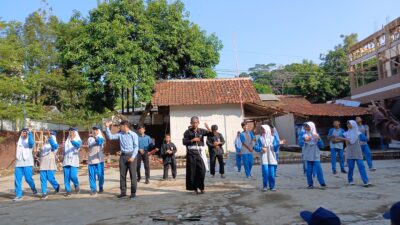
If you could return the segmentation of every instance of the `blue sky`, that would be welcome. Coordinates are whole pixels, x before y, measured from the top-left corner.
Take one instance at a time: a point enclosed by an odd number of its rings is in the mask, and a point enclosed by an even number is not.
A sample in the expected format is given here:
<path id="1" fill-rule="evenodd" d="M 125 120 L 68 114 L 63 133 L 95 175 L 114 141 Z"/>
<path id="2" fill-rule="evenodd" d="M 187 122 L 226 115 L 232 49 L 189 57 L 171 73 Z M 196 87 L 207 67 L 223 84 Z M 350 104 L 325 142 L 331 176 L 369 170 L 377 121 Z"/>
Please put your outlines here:
<path id="1" fill-rule="evenodd" d="M 220 63 L 216 67 L 219 77 L 231 77 L 235 75 L 236 67 L 234 50 L 236 45 L 236 53 L 239 70 L 244 71 L 258 63 L 271 63 L 284 64 L 303 61 L 301 59 L 310 59 L 319 63 L 319 55 L 325 52 L 341 42 L 340 34 L 358 33 L 360 40 L 375 32 L 384 24 L 400 16 L 400 0 L 382 0 L 378 1 L 366 0 L 277 0 L 183 0 L 190 15 L 190 19 L 209 33 L 215 33 L 222 40 L 224 47 L 221 53 Z M 4 20 L 14 20 L 23 21 L 29 14 L 43 5 L 40 0 L 2 0 L 0 4 L 0 17 Z M 88 11 L 97 5 L 97 0 L 48 0 L 49 5 L 53 8 L 53 13 L 66 22 L 74 9 L 81 11 L 83 15 L 87 15 Z"/>

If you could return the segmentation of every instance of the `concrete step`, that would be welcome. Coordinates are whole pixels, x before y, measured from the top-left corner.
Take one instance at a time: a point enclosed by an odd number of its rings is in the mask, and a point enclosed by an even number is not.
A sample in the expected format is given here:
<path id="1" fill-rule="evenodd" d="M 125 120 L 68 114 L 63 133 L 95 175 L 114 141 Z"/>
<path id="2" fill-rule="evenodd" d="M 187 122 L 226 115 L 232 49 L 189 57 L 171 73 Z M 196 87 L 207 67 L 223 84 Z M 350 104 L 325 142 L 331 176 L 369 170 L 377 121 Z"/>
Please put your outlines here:
<path id="1" fill-rule="evenodd" d="M 387 146 L 390 148 L 400 149 L 400 141 L 392 140 L 392 142 Z"/>

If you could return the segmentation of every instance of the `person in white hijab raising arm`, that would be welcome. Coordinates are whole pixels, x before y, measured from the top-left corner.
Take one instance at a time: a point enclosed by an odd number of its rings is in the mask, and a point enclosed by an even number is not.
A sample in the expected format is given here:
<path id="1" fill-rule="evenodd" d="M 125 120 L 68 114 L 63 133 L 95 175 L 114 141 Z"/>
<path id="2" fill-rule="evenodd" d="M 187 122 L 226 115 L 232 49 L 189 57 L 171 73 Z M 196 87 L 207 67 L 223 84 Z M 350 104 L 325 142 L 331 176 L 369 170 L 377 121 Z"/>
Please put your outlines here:
<path id="1" fill-rule="evenodd" d="M 79 151 L 82 144 L 82 141 L 76 128 L 69 128 L 69 135 L 64 145 L 64 157 L 63 161 L 64 181 L 65 189 L 66 193 L 65 196 L 67 197 L 71 196 L 71 189 L 70 182 L 72 181 L 74 185 L 76 194 L 79 194 L 80 190 L 78 178 L 79 160 Z"/>
<path id="2" fill-rule="evenodd" d="M 367 174 L 364 164 L 363 160 L 363 156 L 360 143 L 360 137 L 361 133 L 358 129 L 357 121 L 353 120 L 349 120 L 347 123 L 348 131 L 344 133 L 344 137 L 334 137 L 338 139 L 345 141 L 347 146 L 346 149 L 346 155 L 347 163 L 349 168 L 348 175 L 348 181 L 350 185 L 354 185 L 353 176 L 355 164 L 357 164 L 360 175 L 365 187 L 370 186 L 369 180 Z"/>
<path id="3" fill-rule="evenodd" d="M 47 181 L 51 184 L 55 191 L 55 193 L 59 193 L 60 186 L 58 182 L 56 181 L 55 176 L 55 172 L 57 169 L 56 161 L 56 157 L 58 146 L 56 139 L 56 131 L 47 131 L 48 135 L 45 138 L 45 142 L 41 150 L 40 155 L 40 176 L 42 195 L 41 199 L 48 199 L 47 190 Z"/>
<path id="4" fill-rule="evenodd" d="M 306 172 L 307 178 L 308 188 L 313 189 L 313 172 L 315 172 L 318 180 L 322 188 L 327 186 L 324 180 L 322 168 L 320 162 L 320 149 L 324 147 L 324 145 L 321 139 L 319 134 L 317 132 L 315 124 L 312 122 L 306 122 L 303 126 L 305 131 L 302 137 L 304 142 L 303 151 L 303 156 L 306 163 L 306 168 L 307 166 Z"/>
<path id="5" fill-rule="evenodd" d="M 33 166 L 34 162 L 32 153 L 34 145 L 34 140 L 33 135 L 28 128 L 23 128 L 21 132 L 17 145 L 16 153 L 15 170 L 14 177 L 15 175 L 15 190 L 16 196 L 13 201 L 21 201 L 23 197 L 22 186 L 22 178 L 25 177 L 25 181 L 27 182 L 35 196 L 37 192 L 33 178 L 32 179 L 33 173 Z"/>
<path id="6" fill-rule="evenodd" d="M 99 193 L 103 193 L 104 177 L 104 160 L 103 153 L 104 137 L 101 131 L 100 126 L 93 126 L 91 137 L 88 138 L 88 145 L 89 149 L 88 154 L 88 169 L 90 189 L 90 194 L 94 196 L 98 195 L 97 194 L 96 179 L 96 175 L 97 177 L 99 185 Z"/>
<path id="7" fill-rule="evenodd" d="M 268 185 L 270 191 L 275 191 L 275 176 L 276 168 L 278 164 L 276 156 L 276 152 L 274 151 L 275 145 L 274 147 L 273 137 L 270 125 L 261 125 L 261 135 L 257 140 L 256 145 L 252 148 L 261 154 L 261 166 L 263 181 L 263 190 L 264 192 L 268 190 Z M 276 146 L 276 141 L 275 144 Z"/>

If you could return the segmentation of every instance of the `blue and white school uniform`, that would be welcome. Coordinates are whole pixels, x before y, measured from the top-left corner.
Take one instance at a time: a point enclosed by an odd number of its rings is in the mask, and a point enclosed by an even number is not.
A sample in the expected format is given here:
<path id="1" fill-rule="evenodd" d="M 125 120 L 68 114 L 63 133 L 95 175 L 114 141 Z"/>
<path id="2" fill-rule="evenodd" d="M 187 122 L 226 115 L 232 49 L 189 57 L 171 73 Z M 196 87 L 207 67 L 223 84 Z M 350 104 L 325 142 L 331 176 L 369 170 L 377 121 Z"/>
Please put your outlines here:
<path id="1" fill-rule="evenodd" d="M 14 174 L 15 178 L 15 188 L 16 198 L 22 198 L 23 194 L 22 189 L 22 178 L 25 177 L 25 180 L 35 195 L 37 192 L 33 178 L 33 168 L 34 162 L 32 153 L 34 145 L 33 133 L 28 132 L 28 137 L 23 139 L 20 135 L 17 145 L 16 153 L 15 170 Z"/>
<path id="2" fill-rule="evenodd" d="M 315 136 L 319 136 L 316 132 L 316 128 L 314 123 L 312 122 L 307 122 L 306 124 L 312 129 L 308 132 L 309 131 L 305 131 L 302 138 L 303 140 L 307 137 L 311 137 L 311 141 L 304 141 L 303 152 L 303 157 L 306 162 L 306 166 L 307 182 L 309 187 L 313 187 L 313 172 L 315 172 L 318 180 L 321 186 L 326 186 L 324 179 L 323 174 L 322 168 L 320 162 L 320 148 L 321 148 L 325 147 L 321 139 L 319 139 Z"/>
<path id="3" fill-rule="evenodd" d="M 362 153 L 367 163 L 368 167 L 370 170 L 374 169 L 372 158 L 371 151 L 369 146 L 367 137 L 362 133 L 360 133 L 359 137 Z"/>
<path id="4" fill-rule="evenodd" d="M 336 171 L 336 155 L 340 156 L 339 157 L 339 160 L 340 168 L 342 172 L 345 172 L 344 163 L 344 143 L 342 142 L 338 142 L 334 143 L 333 141 L 330 141 L 331 160 L 332 172 L 335 173 Z M 339 137 L 343 138 L 344 136 L 344 132 L 345 132 L 342 128 L 336 129 L 337 128 L 332 128 L 329 130 L 328 137 Z"/>
<path id="5" fill-rule="evenodd" d="M 65 189 L 67 193 L 71 193 L 71 189 L 70 182 L 74 183 L 75 189 L 79 187 L 78 175 L 79 163 L 79 151 L 82 144 L 82 141 L 77 131 L 73 131 L 75 132 L 75 137 L 72 141 L 69 136 L 65 142 L 64 149 L 64 158 L 63 162 L 64 180 Z"/>
<path id="6" fill-rule="evenodd" d="M 265 133 L 264 133 L 258 138 L 255 146 L 254 147 L 255 151 L 260 153 L 261 162 L 261 166 L 263 181 L 263 190 L 265 190 L 269 187 L 270 190 L 275 190 L 275 176 L 276 168 L 278 164 L 278 162 L 276 158 L 276 154 L 274 150 L 273 139 L 270 128 L 268 125 L 261 125 L 264 129 Z M 267 147 L 268 151 L 265 153 L 263 153 L 262 149 Z"/>
<path id="7" fill-rule="evenodd" d="M 240 136 L 237 136 L 235 140 L 236 159 L 236 165 L 239 173 L 240 172 L 241 172 L 242 156 L 240 152 L 241 152 L 242 144 L 241 139 L 240 141 Z"/>
<path id="8" fill-rule="evenodd" d="M 252 131 L 248 131 L 246 132 L 242 132 L 240 135 L 240 139 L 242 143 L 241 150 L 240 152 L 242 156 L 243 164 L 245 172 L 247 178 L 250 178 L 251 176 L 251 171 L 253 164 L 254 160 L 252 152 L 248 151 L 250 150 L 246 148 L 244 144 L 245 144 L 251 149 L 253 149 L 255 136 L 253 132 Z"/>
<path id="9" fill-rule="evenodd" d="M 274 129 L 274 133 L 272 137 L 273 139 L 273 149 L 275 153 L 277 162 L 279 161 L 280 145 L 280 138 L 276 128 L 272 128 Z"/>
<path id="10" fill-rule="evenodd" d="M 40 173 L 41 187 L 42 193 L 43 195 L 47 195 L 47 182 L 49 182 L 56 191 L 58 191 L 60 186 L 58 182 L 56 181 L 55 177 L 55 173 L 57 169 L 56 160 L 56 156 L 58 148 L 58 144 L 57 143 L 55 135 L 51 135 L 45 144 L 44 144 L 40 154 Z"/>
<path id="11" fill-rule="evenodd" d="M 96 181 L 96 177 L 97 177 L 99 185 L 99 192 L 103 191 L 104 179 L 104 166 L 103 147 L 104 139 L 103 135 L 100 133 L 95 137 L 89 137 L 88 142 L 89 147 L 88 160 L 88 167 L 89 181 L 91 192 L 93 193 L 97 191 Z"/>
<path id="12" fill-rule="evenodd" d="M 362 152 L 360 142 L 360 136 L 361 132 L 358 131 L 358 127 L 356 121 L 352 120 L 348 121 L 352 125 L 352 129 L 349 129 L 344 135 L 347 140 L 346 152 L 346 156 L 349 169 L 348 176 L 348 180 L 349 184 L 353 184 L 354 182 L 353 178 L 353 174 L 355 166 L 356 163 L 362 180 L 365 185 L 366 185 L 370 182 L 369 181 L 366 170 L 364 165 Z"/>

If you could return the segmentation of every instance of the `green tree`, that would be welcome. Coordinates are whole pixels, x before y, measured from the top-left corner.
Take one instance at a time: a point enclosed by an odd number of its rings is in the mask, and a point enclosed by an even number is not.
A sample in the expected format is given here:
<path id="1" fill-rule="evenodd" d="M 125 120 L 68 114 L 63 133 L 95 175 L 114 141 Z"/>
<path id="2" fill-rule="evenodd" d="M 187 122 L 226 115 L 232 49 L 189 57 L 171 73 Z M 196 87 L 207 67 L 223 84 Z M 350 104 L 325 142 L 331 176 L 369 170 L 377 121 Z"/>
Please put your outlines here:
<path id="1" fill-rule="evenodd" d="M 321 62 L 320 67 L 325 71 L 326 75 L 330 77 L 334 91 L 332 94 L 331 98 L 334 99 L 342 98 L 347 96 L 350 94 L 349 79 L 349 75 L 347 71 L 348 61 L 347 57 L 348 55 L 350 46 L 357 42 L 357 34 L 354 33 L 349 35 L 341 35 L 342 40 L 343 38 L 343 43 L 335 46 L 333 50 L 328 51 L 326 55 L 320 55 Z"/>
<path id="2" fill-rule="evenodd" d="M 272 92 L 272 90 L 270 86 L 258 83 L 253 83 L 254 88 L 256 89 L 257 93 L 262 94 L 271 94 Z"/>
<path id="3" fill-rule="evenodd" d="M 159 1 L 140 1 L 116 0 L 105 4 L 101 4 L 98 8 L 91 11 L 89 17 L 85 19 L 76 14 L 72 17 L 68 24 L 63 25 L 64 36 L 60 41 L 61 60 L 66 71 L 75 68 L 90 82 L 88 97 L 88 101 L 93 103 L 91 109 L 101 113 L 106 109 L 114 110 L 121 92 L 126 89 L 133 89 L 136 102 L 149 102 L 154 83 L 158 79 L 182 78 L 195 77 L 199 78 L 210 77 L 215 77 L 215 73 L 212 68 L 219 62 L 219 51 L 223 46 L 214 34 L 209 36 L 196 25 L 190 22 L 183 5 L 180 1 L 169 3 L 165 0 Z M 71 34 L 75 35 L 71 39 Z"/>
<path id="4" fill-rule="evenodd" d="M 319 67 L 319 65 L 312 62 L 313 61 L 305 60 L 301 63 L 295 63 L 287 65 L 283 69 L 293 76 L 291 80 L 287 85 L 287 94 L 301 95 L 305 97 L 312 102 L 324 102 L 330 99 L 335 94 L 334 89 L 332 85 L 332 81 L 331 77 L 326 76 L 323 69 Z"/>

